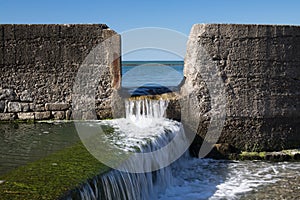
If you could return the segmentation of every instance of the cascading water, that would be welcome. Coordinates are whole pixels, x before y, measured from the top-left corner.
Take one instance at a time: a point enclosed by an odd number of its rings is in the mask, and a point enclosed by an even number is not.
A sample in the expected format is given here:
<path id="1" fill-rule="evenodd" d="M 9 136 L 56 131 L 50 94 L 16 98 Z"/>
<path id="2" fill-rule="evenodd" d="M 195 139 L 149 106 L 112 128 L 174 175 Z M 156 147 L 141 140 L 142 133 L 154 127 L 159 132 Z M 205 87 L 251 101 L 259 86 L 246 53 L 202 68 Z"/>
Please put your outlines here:
<path id="1" fill-rule="evenodd" d="M 169 154 L 159 154 L 158 156 L 152 157 L 141 162 L 137 162 L 129 159 L 119 166 L 121 170 L 112 170 L 108 173 L 94 179 L 93 181 L 86 184 L 80 188 L 80 199 L 98 199 L 113 200 L 118 199 L 139 200 L 158 199 L 158 195 L 166 190 L 173 182 L 172 171 L 170 166 L 166 167 L 162 164 L 167 161 L 171 163 L 172 161 Z M 126 118 L 104 121 L 99 123 L 115 127 L 115 135 L 110 136 L 109 140 L 111 144 L 124 151 L 133 151 L 143 153 L 156 151 L 165 146 L 177 135 L 181 135 L 182 141 L 185 142 L 184 132 L 180 123 L 175 121 L 164 118 L 164 114 L 168 105 L 168 100 L 152 100 L 146 99 L 129 100 L 125 101 L 126 114 Z M 145 171 L 145 173 L 131 173 L 126 171 L 132 171 L 137 169 L 140 171 Z M 180 154 L 181 148 L 175 149 L 171 152 Z"/>
<path id="2" fill-rule="evenodd" d="M 248 195 L 259 187 L 267 187 L 272 184 L 280 188 L 280 182 L 294 181 L 294 177 L 300 176 L 300 164 L 296 163 L 270 163 L 250 161 L 246 162 L 240 162 L 206 159 L 201 159 L 191 158 L 187 152 L 174 162 L 173 162 L 171 154 L 179 154 L 184 150 L 180 148 L 186 145 L 187 140 L 181 123 L 164 118 L 164 113 L 168 104 L 166 100 L 159 100 L 139 99 L 126 101 L 126 118 L 122 119 L 117 119 L 99 122 L 98 126 L 105 124 L 114 127 L 114 134 L 107 136 L 106 141 L 118 148 L 124 151 L 133 152 L 156 152 L 165 147 L 178 136 L 179 140 L 175 144 L 173 148 L 169 149 L 168 153 L 158 154 L 143 160 L 138 160 L 129 158 L 118 166 L 119 170 L 115 169 L 103 175 L 98 176 L 79 187 L 76 197 L 67 197 L 68 200 L 82 199 L 87 200 L 93 199 L 114 200 L 183 200 L 187 199 L 192 200 L 208 199 L 212 200 L 223 199 L 248 199 Z M 165 167 L 164 162 L 173 163 Z M 140 173 L 132 173 L 132 171 L 140 171 Z"/>

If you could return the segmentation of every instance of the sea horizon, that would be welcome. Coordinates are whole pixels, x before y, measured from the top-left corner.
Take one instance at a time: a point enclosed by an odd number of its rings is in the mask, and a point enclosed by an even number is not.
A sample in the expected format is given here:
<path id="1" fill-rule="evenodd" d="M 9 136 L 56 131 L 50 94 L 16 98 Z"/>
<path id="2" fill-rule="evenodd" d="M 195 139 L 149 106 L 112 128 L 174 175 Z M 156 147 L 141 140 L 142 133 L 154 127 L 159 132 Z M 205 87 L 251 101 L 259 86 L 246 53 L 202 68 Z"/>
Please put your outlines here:
<path id="1" fill-rule="evenodd" d="M 125 60 L 127 61 L 122 61 L 121 64 L 123 66 L 134 66 L 151 64 L 151 66 L 158 66 L 165 65 L 169 66 L 176 65 L 183 65 L 184 63 L 184 61 L 182 60 Z"/>

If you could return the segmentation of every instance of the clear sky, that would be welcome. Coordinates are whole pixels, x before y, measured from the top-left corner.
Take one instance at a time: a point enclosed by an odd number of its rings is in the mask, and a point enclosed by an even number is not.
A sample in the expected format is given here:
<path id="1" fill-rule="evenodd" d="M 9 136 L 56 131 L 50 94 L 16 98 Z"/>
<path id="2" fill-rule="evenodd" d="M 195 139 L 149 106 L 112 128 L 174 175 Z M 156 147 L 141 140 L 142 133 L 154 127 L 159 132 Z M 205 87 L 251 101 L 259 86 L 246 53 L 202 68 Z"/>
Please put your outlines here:
<path id="1" fill-rule="evenodd" d="M 111 28 L 120 33 L 134 28 L 147 27 L 161 27 L 176 30 L 187 35 L 194 23 L 236 23 L 281 24 L 289 24 L 300 25 L 300 0 L 205 0 L 183 0 L 179 1 L 173 0 L 111 0 L 109 1 L 95 0 L 0 0 L 0 23 L 29 23 L 33 24 L 38 23 L 60 23 L 64 24 L 71 23 L 105 23 Z"/>

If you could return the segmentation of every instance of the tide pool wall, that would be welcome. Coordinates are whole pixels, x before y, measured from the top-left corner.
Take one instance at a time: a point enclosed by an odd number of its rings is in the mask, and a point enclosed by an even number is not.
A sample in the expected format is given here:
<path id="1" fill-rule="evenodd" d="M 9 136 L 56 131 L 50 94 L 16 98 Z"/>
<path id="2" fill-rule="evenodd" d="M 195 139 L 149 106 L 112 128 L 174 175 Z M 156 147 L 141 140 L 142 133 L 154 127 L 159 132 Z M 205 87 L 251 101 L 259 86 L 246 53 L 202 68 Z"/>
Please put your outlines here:
<path id="1" fill-rule="evenodd" d="M 79 68 L 92 49 L 107 39 L 113 36 L 119 38 L 117 33 L 110 29 L 104 24 L 78 25 L 80 24 L 68 25 L 0 25 L 0 120 L 13 120 L 17 119 L 24 120 L 71 119 L 72 101 L 72 92 L 75 79 Z M 102 51 L 102 59 L 107 60 L 107 65 L 101 69 L 105 70 L 105 76 L 101 77 L 96 92 L 95 97 L 96 111 L 98 118 L 111 118 L 111 98 L 113 90 L 119 87 L 120 75 L 120 58 L 116 56 L 114 61 L 110 62 L 109 58 L 120 54 L 120 48 L 110 48 L 110 46 L 105 46 Z M 118 43 L 117 47 L 120 47 L 120 39 Z"/>
<path id="2" fill-rule="evenodd" d="M 197 130 L 198 135 L 203 139 L 206 135 L 212 114 L 212 94 L 215 93 L 213 101 L 215 107 L 213 112 L 220 113 L 221 104 L 225 104 L 225 121 L 218 143 L 227 143 L 241 150 L 254 151 L 269 151 L 300 147 L 300 26 L 254 25 L 214 24 L 195 24 L 190 32 L 185 61 L 184 74 L 186 78 L 185 86 L 181 89 L 183 94 L 189 93 L 193 103 L 192 110 L 199 110 L 199 115 L 191 115 L 189 120 L 194 121 L 200 120 L 200 124 Z M 216 95 L 220 89 L 224 88 L 224 95 Z M 222 83 L 217 83 L 220 78 Z"/>

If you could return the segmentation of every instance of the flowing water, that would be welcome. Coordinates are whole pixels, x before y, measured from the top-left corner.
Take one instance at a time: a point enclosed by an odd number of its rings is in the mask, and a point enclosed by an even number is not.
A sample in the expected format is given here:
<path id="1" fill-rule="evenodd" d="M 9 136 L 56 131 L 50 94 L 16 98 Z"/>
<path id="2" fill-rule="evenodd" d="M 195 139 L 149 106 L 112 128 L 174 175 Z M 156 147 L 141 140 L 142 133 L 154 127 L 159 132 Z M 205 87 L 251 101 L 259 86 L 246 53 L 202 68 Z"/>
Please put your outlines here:
<path id="1" fill-rule="evenodd" d="M 226 199 L 300 199 L 300 162 L 280 162 L 276 163 L 257 161 L 232 161 L 205 159 L 198 159 L 190 157 L 188 153 L 184 153 L 181 157 L 170 165 L 162 167 L 165 160 L 170 160 L 170 154 L 161 154 L 142 163 L 138 161 L 126 163 L 124 166 L 120 165 L 121 170 L 113 170 L 88 182 L 78 189 L 80 199 L 124 199 L 134 200 L 144 199 L 174 200 Z M 179 134 L 183 145 L 185 141 L 184 132 L 180 123 L 163 117 L 168 102 L 163 100 L 137 100 L 126 102 L 127 118 L 121 119 L 91 122 L 95 126 L 106 125 L 112 126 L 116 129 L 114 134 L 106 136 L 107 141 L 116 148 L 131 152 L 156 152 L 168 145 L 170 141 Z M 79 140 L 74 125 L 70 123 L 37 123 L 33 124 L 0 124 L 1 149 L 0 166 L 1 175 L 19 166 L 48 155 L 53 152 L 75 143 Z M 136 170 L 144 169 L 145 171 L 159 167 L 154 172 L 139 173 L 123 172 L 132 168 Z M 171 150 L 176 154 L 182 150 L 179 144 L 178 148 Z M 135 169 L 132 164 L 139 167 Z"/>
<path id="2" fill-rule="evenodd" d="M 103 176 L 95 178 L 92 182 L 86 183 L 83 187 L 79 189 L 80 193 L 81 199 L 99 199 L 112 200 L 116 199 L 143 200 L 153 199 L 168 200 L 182 200 L 187 199 L 191 200 L 208 199 L 282 199 L 283 195 L 288 199 L 297 199 L 300 194 L 300 188 L 299 181 L 295 183 L 289 181 L 299 179 L 300 175 L 300 164 L 288 162 L 274 163 L 258 161 L 232 161 L 192 158 L 186 151 L 179 159 L 170 165 L 156 170 L 152 172 L 142 173 L 132 173 L 126 172 L 126 169 L 130 171 L 133 164 L 141 167 L 148 171 L 152 166 L 161 165 L 163 161 L 168 160 L 170 155 L 164 154 L 152 158 L 147 163 L 136 161 L 127 163 L 122 170 L 113 170 Z M 111 145 L 116 145 L 116 147 L 127 151 L 150 152 L 156 151 L 167 145 L 176 135 L 181 134 L 182 144 L 186 143 L 183 129 L 180 123 L 163 118 L 163 114 L 168 102 L 162 100 L 137 100 L 137 101 L 126 101 L 126 119 L 111 120 L 104 122 L 98 122 L 109 124 L 116 129 L 116 135 L 111 138 Z M 174 149 L 175 155 L 180 148 L 178 145 L 178 150 Z M 292 192 L 289 188 L 293 188 Z"/>

